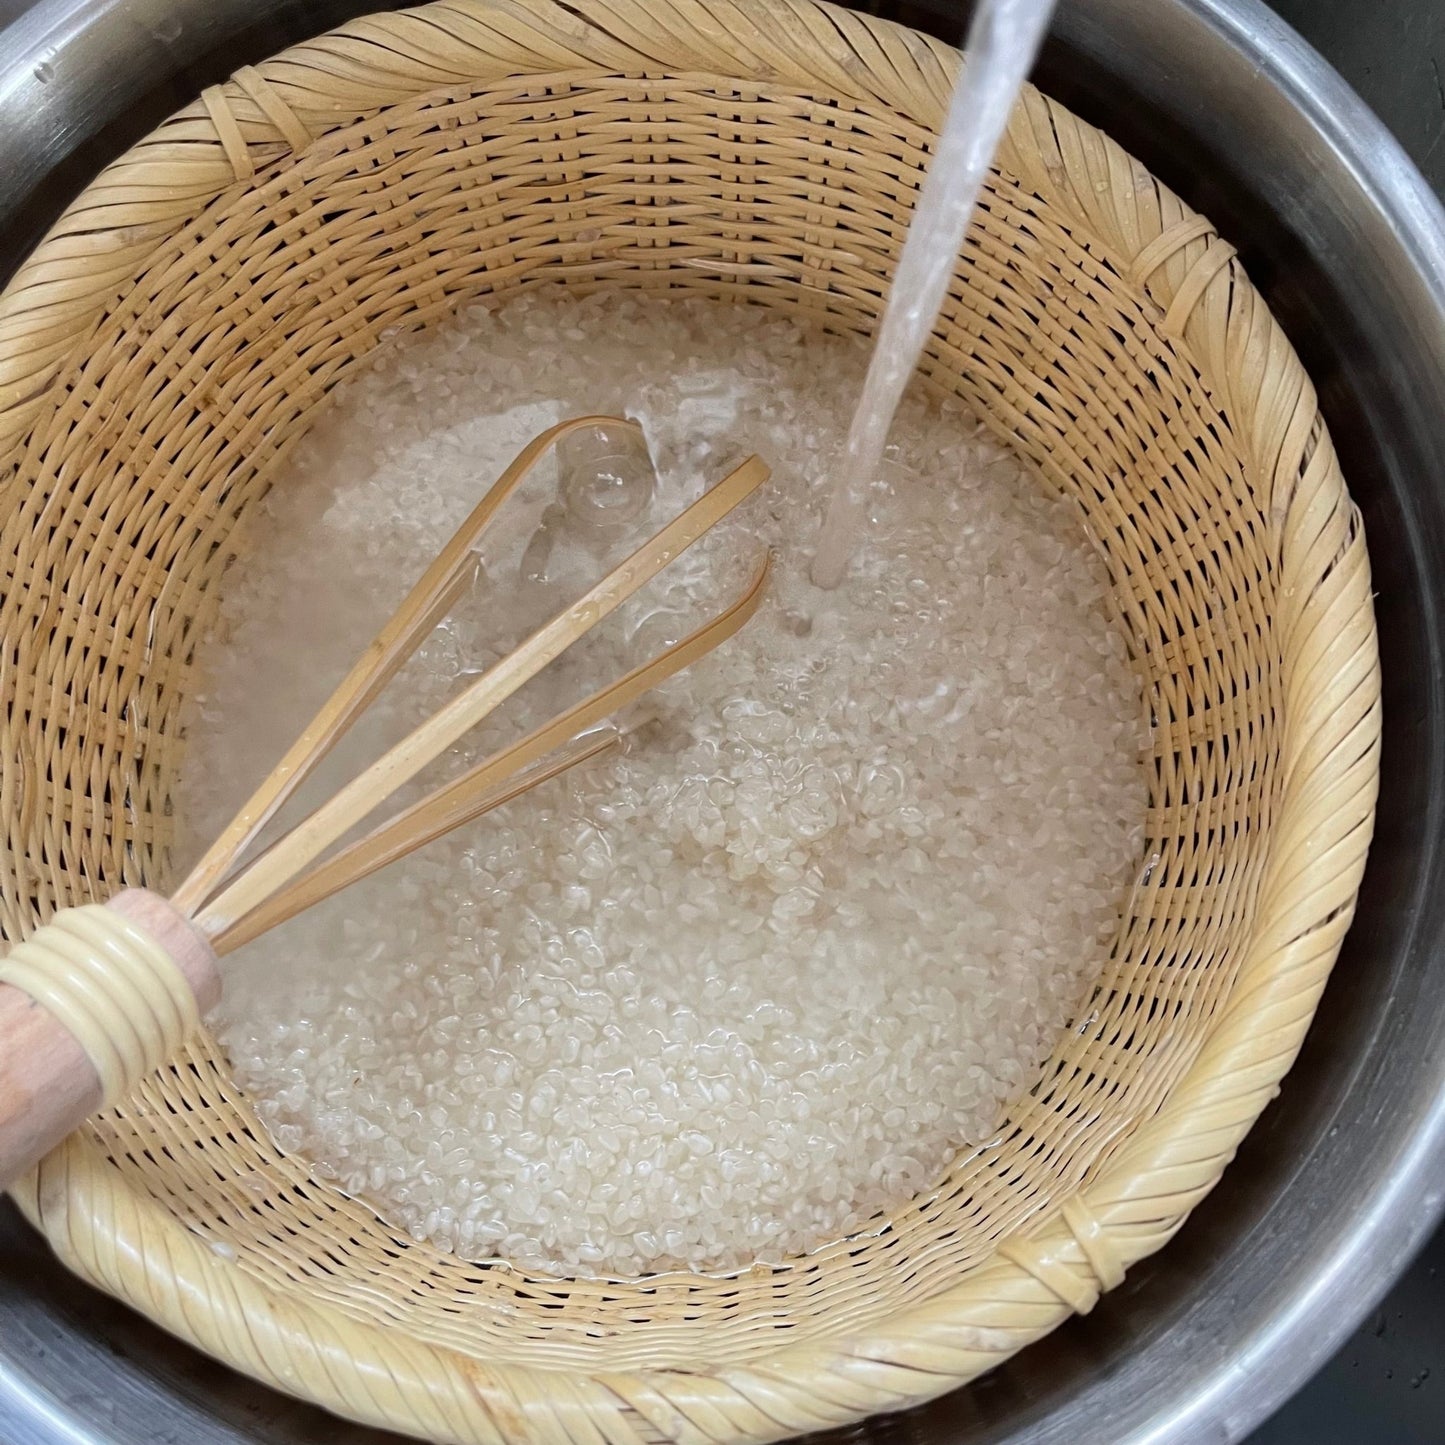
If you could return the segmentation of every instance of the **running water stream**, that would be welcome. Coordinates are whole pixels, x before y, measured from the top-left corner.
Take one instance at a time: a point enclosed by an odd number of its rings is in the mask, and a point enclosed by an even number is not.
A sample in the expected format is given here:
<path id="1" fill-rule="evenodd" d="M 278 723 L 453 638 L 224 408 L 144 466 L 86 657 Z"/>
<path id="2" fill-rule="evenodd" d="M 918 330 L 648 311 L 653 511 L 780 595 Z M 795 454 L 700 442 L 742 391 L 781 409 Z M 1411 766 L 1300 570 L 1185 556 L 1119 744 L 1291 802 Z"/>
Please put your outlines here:
<path id="1" fill-rule="evenodd" d="M 812 582 L 827 590 L 838 586 L 858 545 L 869 484 L 877 474 L 893 417 L 938 315 L 981 186 L 1054 9 L 1055 0 L 979 0 L 966 42 L 967 57 L 917 203 L 893 281 L 858 404 L 852 418 L 842 468 L 837 476 L 811 570 Z"/>

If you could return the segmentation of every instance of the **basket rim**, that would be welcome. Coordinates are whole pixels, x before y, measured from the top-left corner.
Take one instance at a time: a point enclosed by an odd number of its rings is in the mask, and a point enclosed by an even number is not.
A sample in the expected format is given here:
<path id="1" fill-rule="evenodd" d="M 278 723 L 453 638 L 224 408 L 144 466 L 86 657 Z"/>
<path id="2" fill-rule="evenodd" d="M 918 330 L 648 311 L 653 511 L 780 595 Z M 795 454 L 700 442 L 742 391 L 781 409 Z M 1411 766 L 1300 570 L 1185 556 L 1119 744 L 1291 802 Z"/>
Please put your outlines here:
<path id="1" fill-rule="evenodd" d="M 1303 367 L 1225 240 L 1104 135 L 1031 89 L 1015 114 L 998 162 L 1071 219 L 1162 316 L 1161 329 L 1194 363 L 1279 501 L 1281 636 L 1287 694 L 1282 746 L 1283 790 L 1253 935 L 1229 998 L 1185 1077 L 1079 1192 L 1036 1219 L 946 1291 L 869 1329 L 773 1348 L 755 1363 L 703 1375 L 664 1369 L 604 1374 L 487 1363 L 274 1291 L 220 1262 L 205 1241 L 119 1178 L 97 1149 L 73 1138 L 17 1189 L 20 1204 L 72 1269 L 226 1363 L 351 1418 L 440 1440 L 637 1439 L 640 1430 L 711 1439 L 771 1439 L 917 1403 L 970 1380 L 1096 1301 L 1133 1264 L 1165 1243 L 1213 1185 L 1294 1059 L 1351 917 L 1373 822 L 1380 730 L 1378 657 L 1364 539 Z M 812 0 L 674 0 L 664 27 L 641 0 L 441 0 L 418 10 L 378 13 L 296 46 L 206 92 L 109 166 L 68 209 L 0 296 L 0 450 L 18 444 L 45 406 L 45 393 L 116 290 L 155 246 L 224 190 L 322 136 L 430 90 L 528 72 L 678 70 L 753 77 L 883 104 L 934 127 L 947 104 L 958 52 L 914 31 Z M 145 227 L 120 225 L 115 208 L 165 188 Z"/>

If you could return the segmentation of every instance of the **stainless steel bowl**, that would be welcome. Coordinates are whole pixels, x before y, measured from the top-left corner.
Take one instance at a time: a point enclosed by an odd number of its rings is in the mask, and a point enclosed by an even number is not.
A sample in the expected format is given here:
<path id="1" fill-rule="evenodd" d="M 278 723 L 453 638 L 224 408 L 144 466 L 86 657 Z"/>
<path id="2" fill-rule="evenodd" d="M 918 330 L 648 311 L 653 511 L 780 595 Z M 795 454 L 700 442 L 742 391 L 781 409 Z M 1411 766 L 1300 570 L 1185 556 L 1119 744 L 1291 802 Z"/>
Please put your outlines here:
<path id="1" fill-rule="evenodd" d="M 848 1432 L 860 1439 L 963 1442 L 967 1445 L 1226 1445 L 1240 1439 L 1316 1369 L 1376 1302 L 1428 1233 L 1445 1204 L 1445 897 L 1441 855 L 1445 710 L 1441 594 L 1445 581 L 1445 216 L 1402 152 L 1332 70 L 1253 0 L 1065 0 L 1038 78 L 1048 89 L 1114 135 L 1234 240 L 1314 376 L 1352 487 L 1365 511 L 1375 572 L 1385 681 L 1386 737 L 1379 829 L 1355 925 L 1299 1062 L 1220 1186 L 1166 1252 L 1143 1264 L 1096 1309 L 972 1387 L 931 1406 Z M 0 33 L 0 269 L 5 274 L 97 168 L 206 84 L 305 35 L 379 5 L 362 0 L 46 0 Z M 70 1278 L 7 1206 L 0 1213 L 0 1439 L 11 1445 L 303 1445 L 380 1445 L 391 1437 L 343 1425 L 217 1366 Z M 869 5 L 956 38 L 964 7 L 952 0 Z M 24 4 L 0 0 L 0 19 Z"/>

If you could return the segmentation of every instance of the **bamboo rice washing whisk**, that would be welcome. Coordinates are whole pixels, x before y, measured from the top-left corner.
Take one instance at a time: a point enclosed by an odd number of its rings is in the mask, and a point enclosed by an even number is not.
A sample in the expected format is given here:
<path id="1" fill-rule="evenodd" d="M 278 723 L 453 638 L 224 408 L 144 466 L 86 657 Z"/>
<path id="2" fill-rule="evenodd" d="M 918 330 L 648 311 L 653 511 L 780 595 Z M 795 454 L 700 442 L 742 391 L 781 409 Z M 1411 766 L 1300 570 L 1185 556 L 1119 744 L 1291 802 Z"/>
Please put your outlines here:
<path id="1" fill-rule="evenodd" d="M 0 961 L 0 1188 L 20 1175 L 99 1108 L 114 1101 L 175 1052 L 222 993 L 217 959 L 339 890 L 620 742 L 622 733 L 606 719 L 734 635 L 756 613 L 763 597 L 771 559 L 764 556 L 743 593 L 692 633 L 348 843 L 342 840 L 402 787 L 758 489 L 770 471 L 756 456 L 749 457 L 602 578 L 289 831 L 259 853 L 252 848 L 262 830 L 454 605 L 472 577 L 477 546 L 503 505 L 560 440 L 589 426 L 638 428 L 630 419 L 589 415 L 561 423 L 537 436 L 498 478 L 304 731 L 168 900 L 146 889 L 127 889 L 105 903 L 66 908 Z"/>

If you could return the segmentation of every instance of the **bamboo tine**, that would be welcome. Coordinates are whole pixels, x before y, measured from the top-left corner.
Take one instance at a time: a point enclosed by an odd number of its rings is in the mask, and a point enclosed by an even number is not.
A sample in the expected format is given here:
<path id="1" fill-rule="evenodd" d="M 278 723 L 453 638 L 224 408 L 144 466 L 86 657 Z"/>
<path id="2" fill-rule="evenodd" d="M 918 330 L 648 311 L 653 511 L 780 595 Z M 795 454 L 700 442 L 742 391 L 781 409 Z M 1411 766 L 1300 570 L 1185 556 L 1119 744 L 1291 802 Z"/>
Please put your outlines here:
<path id="1" fill-rule="evenodd" d="M 595 740 L 577 736 L 707 654 L 741 629 L 755 614 L 764 597 L 772 559 L 766 555 L 745 590 L 729 606 L 672 647 L 550 720 L 516 743 L 495 754 L 306 873 L 211 937 L 217 954 L 227 953 L 364 877 L 617 743 L 618 735 Z M 556 743 L 567 738 L 588 746 L 574 751 L 567 743 L 559 750 Z M 209 933 L 204 910 L 196 922 Z"/>
<path id="2" fill-rule="evenodd" d="M 537 435 L 513 460 L 479 502 L 289 750 L 211 846 L 171 897 L 178 910 L 192 917 L 219 886 L 261 830 L 376 697 L 455 602 L 468 580 L 473 551 L 499 510 L 543 458 L 564 437 L 587 426 L 638 426 L 632 419 L 591 414 L 564 421 Z"/>
<path id="3" fill-rule="evenodd" d="M 344 874 L 331 866 L 352 852 L 348 849 L 303 875 L 211 940 L 213 951 L 222 957 L 350 885 L 452 830 L 478 818 L 580 764 L 618 747 L 623 735 L 613 727 L 580 737 L 493 787 L 476 791 L 467 807 L 444 825 L 425 835 L 420 831 L 397 843 L 387 855 L 369 863 L 360 858 L 348 859 L 354 869 Z"/>
<path id="4" fill-rule="evenodd" d="M 193 915 L 211 937 L 223 932 L 294 878 L 320 854 L 575 642 L 756 490 L 769 477 L 769 468 L 755 456 L 748 458 L 609 573 L 576 603 L 565 609 L 359 775 L 255 861 Z"/>

